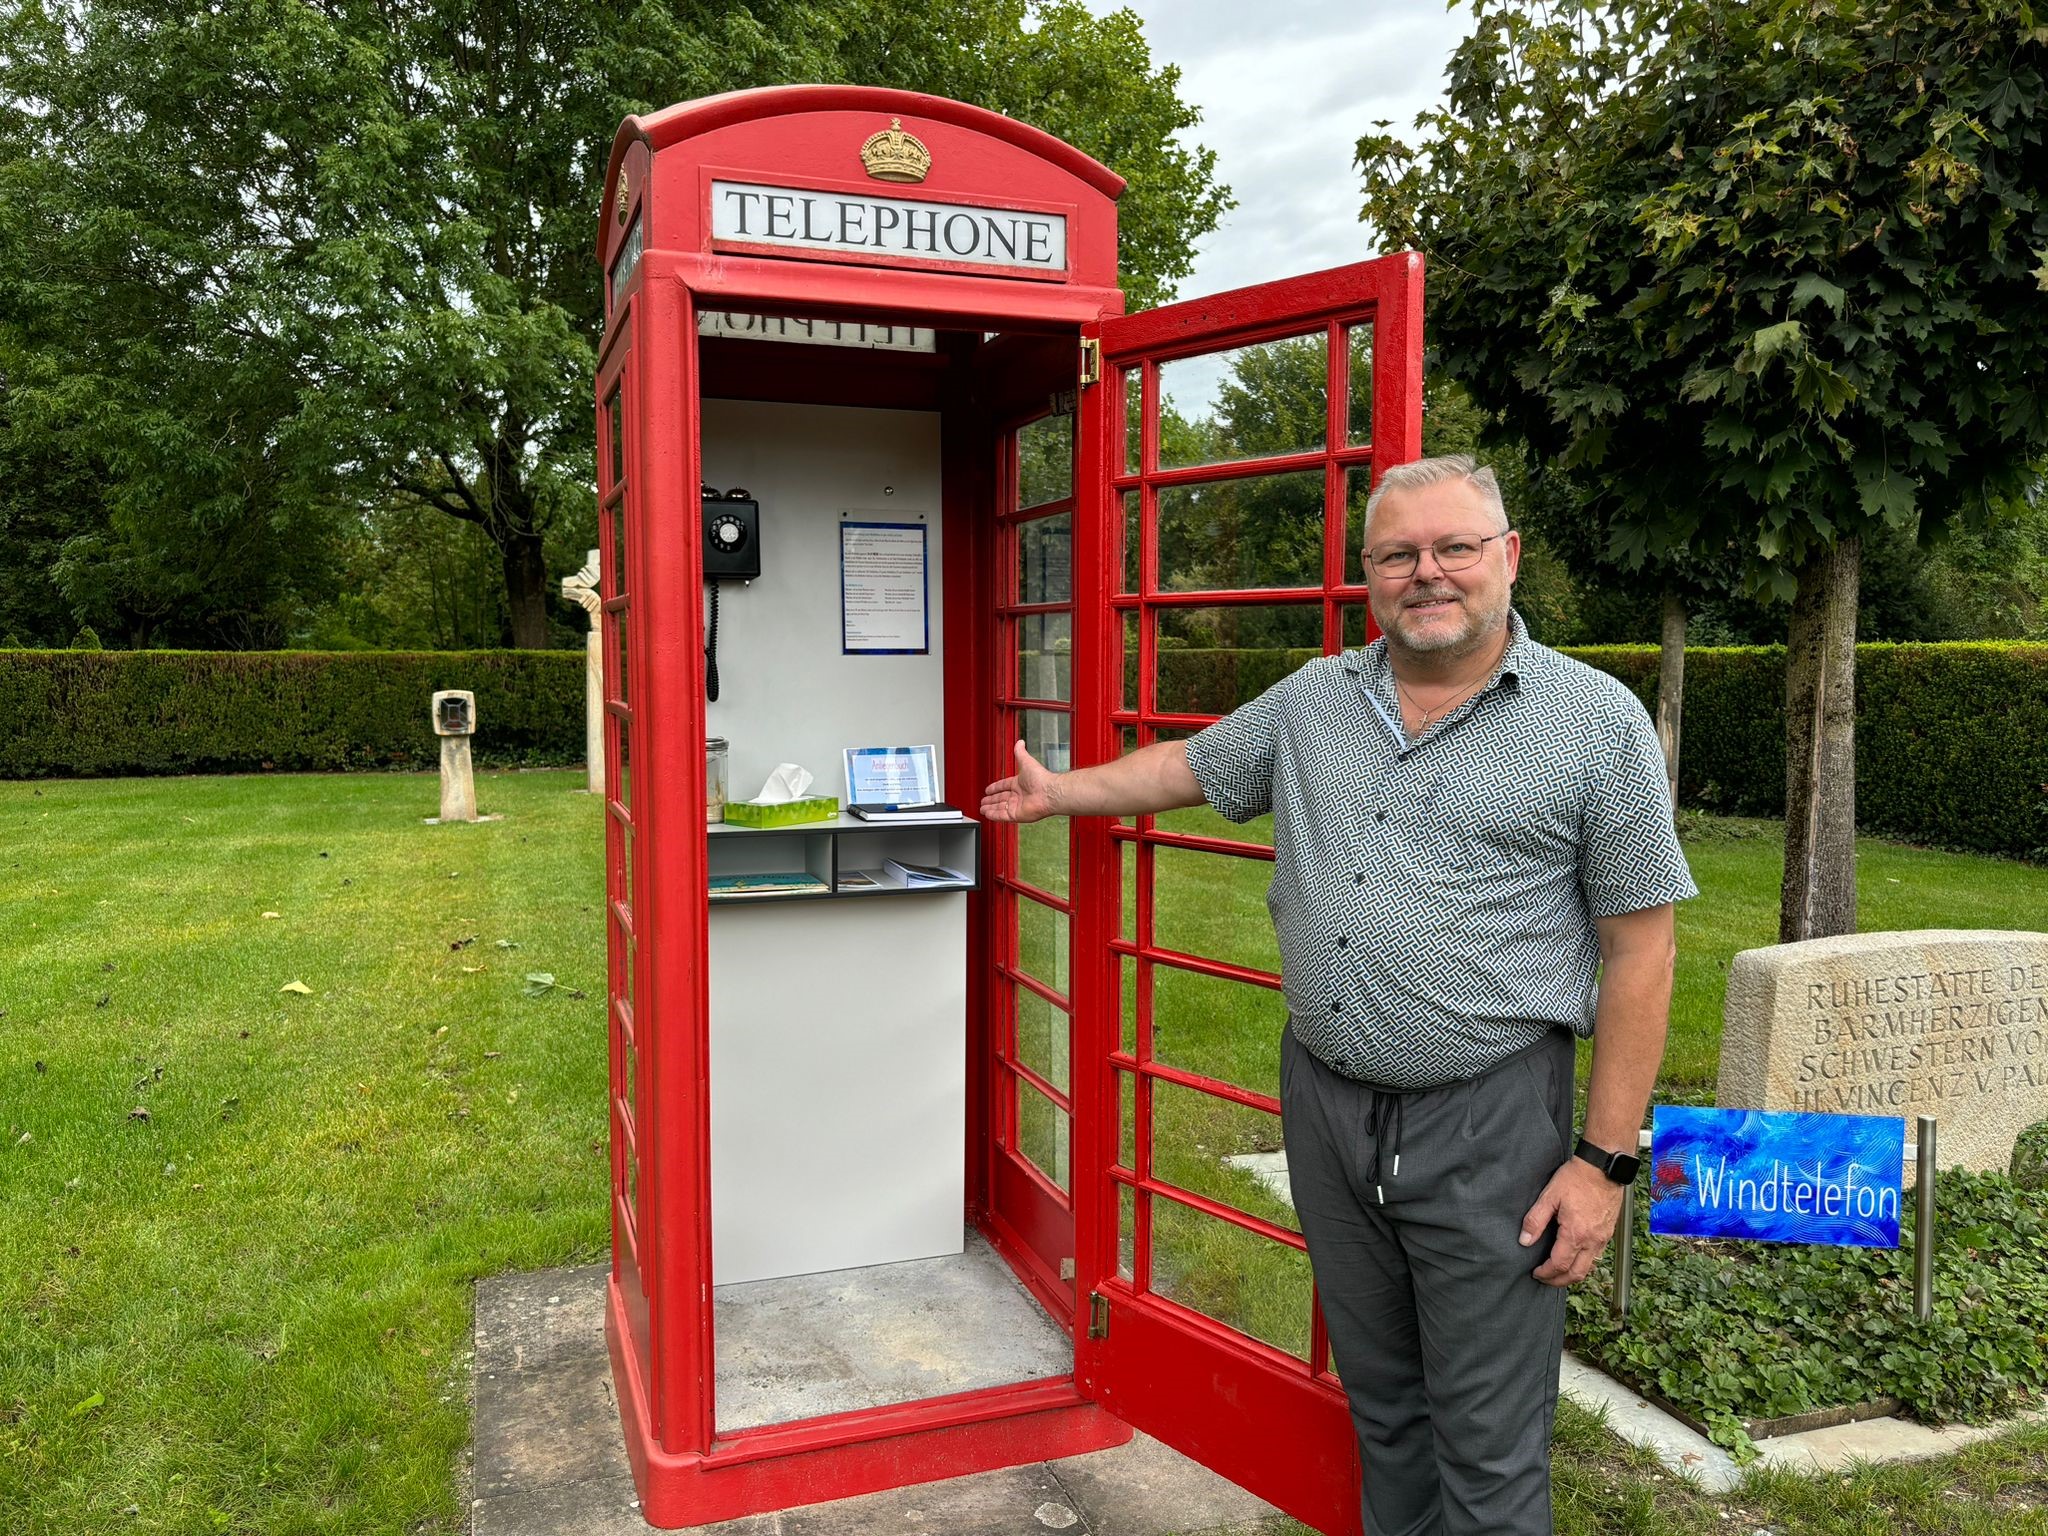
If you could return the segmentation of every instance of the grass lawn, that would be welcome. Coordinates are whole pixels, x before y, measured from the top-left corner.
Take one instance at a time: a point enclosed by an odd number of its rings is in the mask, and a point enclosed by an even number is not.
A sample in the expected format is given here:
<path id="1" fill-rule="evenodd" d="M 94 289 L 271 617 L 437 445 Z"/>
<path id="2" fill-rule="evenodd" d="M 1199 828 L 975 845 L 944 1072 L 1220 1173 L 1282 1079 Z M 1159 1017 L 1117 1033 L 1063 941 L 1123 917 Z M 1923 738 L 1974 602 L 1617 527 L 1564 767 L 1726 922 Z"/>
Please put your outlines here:
<path id="1" fill-rule="evenodd" d="M 430 775 L 0 783 L 0 1531 L 35 1536 L 104 1531 L 385 1532 L 461 1530 L 471 1283 L 479 1274 L 598 1258 L 606 1249 L 600 809 L 570 772 L 483 776 L 480 801 L 506 820 L 471 827 L 422 827 L 438 800 Z M 1766 1480 L 1732 1501 L 1686 1493 L 1569 1409 L 1562 1417 L 1558 1504 L 1565 1532 L 2048 1532 L 2048 1431 L 2028 1433 L 1933 1467 L 1864 1472 L 1847 1481 Z M 1706 897 L 1681 911 L 1681 977 L 1666 1091 L 1675 1098 L 1711 1095 L 1720 981 L 1730 954 L 1774 938 L 1778 848 L 1768 824 L 1702 822 L 1688 848 Z M 1158 1288 L 1292 1349 L 1306 1338 L 1306 1268 L 1290 1255 L 1213 1222 L 1166 1217 L 1158 1225 Z M 2048 869 L 1864 844 L 1864 926 L 2035 926 L 2048 904 Z M 1161 1058 L 1272 1092 L 1279 1016 L 1272 993 L 1160 972 L 1156 1045 Z M 1262 865 L 1186 855 L 1162 863 L 1161 942 L 1255 964 L 1272 964 Z M 1278 1143 L 1269 1118 L 1187 1093 L 1160 1093 L 1158 1167 L 1167 1177 L 1282 1222 L 1292 1218 L 1225 1156 Z M 1026 963 L 1060 967 L 1051 930 Z M 552 972 L 555 988 L 526 996 L 526 973 Z"/>

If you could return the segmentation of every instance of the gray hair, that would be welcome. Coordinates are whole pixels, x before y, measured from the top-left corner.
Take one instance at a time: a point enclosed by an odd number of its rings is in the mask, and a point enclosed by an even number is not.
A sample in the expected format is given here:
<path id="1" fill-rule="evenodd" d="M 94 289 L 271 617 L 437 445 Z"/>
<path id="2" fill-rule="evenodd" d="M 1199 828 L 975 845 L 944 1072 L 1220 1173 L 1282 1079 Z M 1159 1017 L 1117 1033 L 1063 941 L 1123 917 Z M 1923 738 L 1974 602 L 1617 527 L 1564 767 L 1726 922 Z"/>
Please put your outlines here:
<path id="1" fill-rule="evenodd" d="M 1389 468 L 1366 501 L 1361 541 L 1368 534 L 1375 513 L 1386 495 L 1396 492 L 1411 492 L 1455 480 L 1462 480 L 1473 486 L 1491 509 L 1497 532 L 1507 532 L 1510 524 L 1496 477 L 1491 468 L 1479 465 L 1470 455 L 1457 454 L 1421 459 Z"/>

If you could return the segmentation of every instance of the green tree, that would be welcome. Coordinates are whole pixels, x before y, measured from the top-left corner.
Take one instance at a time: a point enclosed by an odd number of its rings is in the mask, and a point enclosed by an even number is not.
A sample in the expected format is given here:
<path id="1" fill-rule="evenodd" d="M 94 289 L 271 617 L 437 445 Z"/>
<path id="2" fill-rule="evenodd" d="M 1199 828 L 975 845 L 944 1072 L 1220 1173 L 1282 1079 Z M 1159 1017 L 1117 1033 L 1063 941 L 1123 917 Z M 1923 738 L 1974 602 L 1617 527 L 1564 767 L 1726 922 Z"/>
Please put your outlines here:
<path id="1" fill-rule="evenodd" d="M 1860 548 L 1883 528 L 1985 527 L 2048 450 L 2048 330 L 2038 322 L 2048 278 L 2048 37 L 2031 4 L 2002 0 L 1474 0 L 1476 30 L 1452 57 L 1446 106 L 1423 117 L 1421 148 L 1380 133 L 1360 141 L 1369 217 L 1393 242 L 1417 245 L 1433 257 L 1432 339 L 1441 364 L 1544 459 L 1572 472 L 1611 556 L 1637 564 L 1675 552 L 1738 561 L 1756 585 L 1792 600 L 1788 678 L 1788 860 L 1780 930 L 1787 939 L 1854 929 L 1854 646 Z"/>
<path id="2" fill-rule="evenodd" d="M 166 10 L 145 0 L 11 6 L 0 17 L 0 351 L 17 411 L 62 432 L 105 468 L 112 515 L 85 565 L 104 570 L 125 549 L 138 612 L 182 612 L 200 590 L 238 591 L 291 557 L 348 539 L 351 516 L 405 499 L 481 528 L 503 568 L 505 639 L 539 646 L 548 636 L 549 540 L 579 559 L 590 538 L 590 391 L 602 301 L 592 235 L 609 144 L 623 115 L 740 87 L 809 80 L 910 86 L 983 103 L 1058 132 L 1131 178 L 1122 211 L 1126 284 L 1137 303 L 1164 297 L 1228 202 L 1208 154 L 1177 139 L 1196 119 L 1127 11 L 1096 18 L 1077 0 L 659 0 L 625 9 L 566 0 L 490 0 L 472 6 L 230 0 L 205 10 Z"/>

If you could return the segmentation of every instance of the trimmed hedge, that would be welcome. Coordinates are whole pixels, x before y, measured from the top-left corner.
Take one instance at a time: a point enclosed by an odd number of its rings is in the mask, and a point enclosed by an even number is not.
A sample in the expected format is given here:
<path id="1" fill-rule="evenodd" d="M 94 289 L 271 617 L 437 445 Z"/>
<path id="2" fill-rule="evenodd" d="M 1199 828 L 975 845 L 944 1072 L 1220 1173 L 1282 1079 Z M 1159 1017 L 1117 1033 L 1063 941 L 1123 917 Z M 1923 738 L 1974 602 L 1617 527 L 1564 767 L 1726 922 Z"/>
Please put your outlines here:
<path id="1" fill-rule="evenodd" d="M 477 759 L 495 765 L 569 765 L 583 759 L 583 657 L 579 650 L 445 653 L 299 653 L 0 651 L 0 778 L 432 767 L 439 747 L 426 718 L 428 695 L 441 688 L 470 688 L 478 695 Z M 2048 645 L 1992 641 L 1858 647 L 1858 820 L 1864 830 L 1914 841 L 2040 859 L 2048 858 Z M 1783 814 L 1783 648 L 1763 647 L 1688 651 L 1681 798 L 1684 803 L 1733 814 Z M 1311 650 L 1161 650 L 1158 704 L 1167 712 L 1219 712 L 1253 696 L 1315 655 Z M 1623 680 L 1654 709 L 1658 652 L 1635 646 L 1579 648 L 1568 653 Z"/>
<path id="2" fill-rule="evenodd" d="M 2048 645 L 2016 642 L 1952 642 L 1933 644 L 1871 644 L 1858 647 L 1858 822 L 1862 830 L 1914 842 L 2048 860 Z M 1784 803 L 1784 648 L 1691 648 L 1687 654 L 1680 793 L 1682 803 L 1731 814 L 1781 817 Z M 1219 712 L 1255 694 L 1318 653 L 1274 648 L 1261 651 L 1161 650 L 1158 704 L 1168 712 Z M 1655 646 L 1578 647 L 1565 652 L 1624 681 L 1654 713 L 1659 660 Z M 1126 689 L 1135 687 L 1135 667 L 1127 669 Z"/>
<path id="3" fill-rule="evenodd" d="M 580 650 L 402 653 L 0 651 L 0 778 L 425 768 L 439 764 L 439 742 L 427 717 L 431 692 L 459 688 L 476 693 L 479 730 L 472 743 L 477 761 L 495 766 L 581 764 L 585 750 L 584 653 Z"/>

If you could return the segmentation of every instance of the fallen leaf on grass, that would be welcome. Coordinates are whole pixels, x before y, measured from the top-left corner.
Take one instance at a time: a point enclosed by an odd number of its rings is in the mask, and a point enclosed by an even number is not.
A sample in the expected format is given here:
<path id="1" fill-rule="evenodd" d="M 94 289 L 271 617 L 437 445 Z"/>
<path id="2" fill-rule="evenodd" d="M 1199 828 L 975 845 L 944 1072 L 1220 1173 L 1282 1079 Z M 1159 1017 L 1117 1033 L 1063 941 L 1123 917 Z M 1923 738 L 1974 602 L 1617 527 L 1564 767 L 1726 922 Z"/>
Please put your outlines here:
<path id="1" fill-rule="evenodd" d="M 139 1105 L 129 1111 L 127 1118 L 131 1121 L 149 1122 L 151 1118 L 150 1113 L 146 1107 Z"/>
<path id="2" fill-rule="evenodd" d="M 484 972 L 488 968 L 483 966 L 463 966 L 460 968 L 463 974 L 474 974 Z"/>
<path id="3" fill-rule="evenodd" d="M 495 947 L 502 950 L 512 950 L 520 947 L 519 942 L 502 938 L 493 942 Z"/>
<path id="4" fill-rule="evenodd" d="M 553 974 L 536 972 L 526 974 L 522 990 L 524 995 L 530 998 L 538 998 L 553 989 L 557 981 Z"/>
<path id="5" fill-rule="evenodd" d="M 290 993 L 300 995 L 312 995 L 312 989 L 300 980 L 294 980 L 285 984 L 279 989 L 280 993 Z"/>
<path id="6" fill-rule="evenodd" d="M 468 947 L 477 941 L 477 935 L 469 935 L 450 942 L 449 947 L 451 951 L 458 951 Z"/>
<path id="7" fill-rule="evenodd" d="M 494 1050 L 484 1052 L 485 1059 L 497 1059 L 501 1057 L 503 1052 Z"/>
<path id="8" fill-rule="evenodd" d="M 69 1410 L 68 1417 L 78 1418 L 103 1405 L 105 1400 L 102 1393 L 96 1391 L 76 1404 Z"/>
<path id="9" fill-rule="evenodd" d="M 265 911 L 260 914 L 263 919 L 281 919 L 281 914 L 276 911 Z"/>

